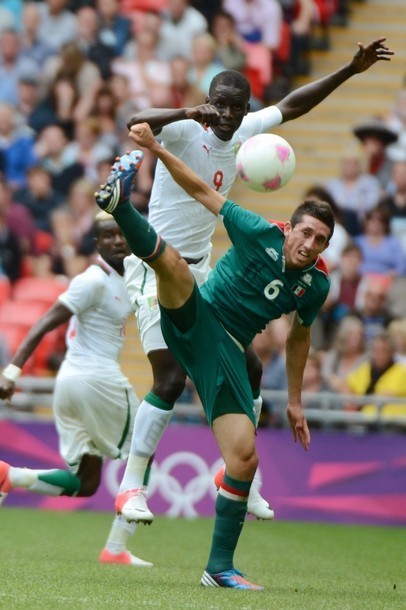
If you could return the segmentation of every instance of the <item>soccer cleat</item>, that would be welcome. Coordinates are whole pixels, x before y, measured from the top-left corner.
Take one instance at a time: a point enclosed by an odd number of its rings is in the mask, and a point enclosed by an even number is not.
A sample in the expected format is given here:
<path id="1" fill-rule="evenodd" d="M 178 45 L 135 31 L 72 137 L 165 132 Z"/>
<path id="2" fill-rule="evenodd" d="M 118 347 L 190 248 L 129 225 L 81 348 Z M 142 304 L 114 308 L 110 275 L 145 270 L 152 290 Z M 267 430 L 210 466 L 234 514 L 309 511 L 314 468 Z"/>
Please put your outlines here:
<path id="1" fill-rule="evenodd" d="M 141 151 L 135 150 L 130 153 L 122 156 L 115 162 L 105 184 L 101 185 L 100 189 L 95 194 L 95 199 L 98 206 L 106 212 L 111 214 L 118 205 L 129 198 L 133 181 L 142 162 L 143 154 Z"/>
<path id="2" fill-rule="evenodd" d="M 116 498 L 115 507 L 117 512 L 125 517 L 127 521 L 132 522 L 148 524 L 151 524 L 154 519 L 154 515 L 149 509 L 147 505 L 146 490 L 145 488 L 136 488 L 134 489 L 130 489 L 118 494 Z"/>
<path id="3" fill-rule="evenodd" d="M 250 490 L 247 506 L 247 513 L 251 514 L 260 520 L 272 520 L 274 517 L 274 512 L 267 501 L 261 495 L 259 491 L 260 484 L 258 487 L 255 480 L 254 480 Z"/>
<path id="4" fill-rule="evenodd" d="M 8 492 L 12 490 L 12 485 L 9 477 L 10 465 L 4 461 L 0 461 L 0 493 L 8 494 Z"/>
<path id="5" fill-rule="evenodd" d="M 264 587 L 255 584 L 248 581 L 240 571 L 236 569 L 231 569 L 215 574 L 211 574 L 205 570 L 201 579 L 201 585 L 208 587 L 218 587 L 233 588 L 247 590 L 264 590 Z"/>
<path id="6" fill-rule="evenodd" d="M 118 554 L 111 553 L 106 547 L 101 552 L 99 556 L 99 562 L 105 564 L 113 564 L 130 565 L 138 567 L 153 567 L 153 563 L 143 560 L 130 553 L 129 551 L 124 551 Z"/>
<path id="7" fill-rule="evenodd" d="M 9 476 L 10 465 L 4 461 L 0 461 L 0 507 L 4 501 L 12 487 Z"/>
<path id="8" fill-rule="evenodd" d="M 251 486 L 247 504 L 247 512 L 260 520 L 272 520 L 274 517 L 274 512 L 267 501 L 262 497 L 259 491 L 261 484 L 259 480 L 255 478 Z M 217 472 L 214 478 L 214 482 L 218 490 L 219 489 L 224 479 L 225 468 L 224 464 Z"/>

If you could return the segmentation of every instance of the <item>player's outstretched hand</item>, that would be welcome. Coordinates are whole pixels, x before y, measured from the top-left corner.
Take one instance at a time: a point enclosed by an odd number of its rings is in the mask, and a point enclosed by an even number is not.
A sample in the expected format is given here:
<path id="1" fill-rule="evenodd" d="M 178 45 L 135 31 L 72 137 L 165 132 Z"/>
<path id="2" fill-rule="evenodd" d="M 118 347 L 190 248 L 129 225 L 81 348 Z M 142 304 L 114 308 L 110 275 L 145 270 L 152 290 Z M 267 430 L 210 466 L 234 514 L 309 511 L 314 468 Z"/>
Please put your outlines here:
<path id="1" fill-rule="evenodd" d="M 301 405 L 291 404 L 293 403 L 288 403 L 287 408 L 287 415 L 294 439 L 296 443 L 298 439 L 305 450 L 307 450 L 310 444 L 310 433 L 306 419 L 304 415 L 303 409 Z"/>
<path id="2" fill-rule="evenodd" d="M 12 381 L 6 378 L 2 375 L 0 375 L 0 399 L 6 400 L 10 399 L 13 394 L 15 390 L 15 383 Z"/>
<path id="3" fill-rule="evenodd" d="M 206 103 L 192 108 L 188 108 L 187 113 L 187 118 L 194 120 L 201 124 L 209 126 L 216 124 L 220 116 L 219 112 L 215 106 Z"/>
<path id="4" fill-rule="evenodd" d="M 129 137 L 139 146 L 152 150 L 154 147 L 159 146 L 151 129 L 148 123 L 140 123 L 132 126 L 129 133 Z"/>
<path id="5" fill-rule="evenodd" d="M 361 43 L 358 43 L 358 50 L 353 59 L 352 64 L 356 73 L 360 73 L 368 69 L 378 61 L 390 61 L 394 53 L 385 45 L 386 37 L 382 37 L 372 42 L 366 46 Z"/>

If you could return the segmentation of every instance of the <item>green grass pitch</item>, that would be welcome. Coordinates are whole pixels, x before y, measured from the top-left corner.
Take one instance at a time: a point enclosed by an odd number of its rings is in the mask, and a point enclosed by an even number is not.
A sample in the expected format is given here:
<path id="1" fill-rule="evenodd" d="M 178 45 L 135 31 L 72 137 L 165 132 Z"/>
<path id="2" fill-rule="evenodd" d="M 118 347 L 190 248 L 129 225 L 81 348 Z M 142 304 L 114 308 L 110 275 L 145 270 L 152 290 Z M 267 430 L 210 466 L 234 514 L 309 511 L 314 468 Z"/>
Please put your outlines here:
<path id="1" fill-rule="evenodd" d="M 333 525 L 306 523 L 246 521 L 236 556 L 236 566 L 255 582 L 267 586 L 264 592 L 253 592 L 202 588 L 199 582 L 208 555 L 213 519 L 169 519 L 158 516 L 151 527 L 139 526 L 129 548 L 140 557 L 154 562 L 154 568 L 136 568 L 128 566 L 100 565 L 96 559 L 109 531 L 112 515 L 104 513 L 84 512 L 64 513 L 5 507 L 1 508 L 0 607 L 9 610 L 29 609 L 54 610 L 103 610 L 157 608 L 165 610 L 223 610 L 227 608 L 250 610 L 394 610 L 406 608 L 406 530 L 398 528 Z"/>

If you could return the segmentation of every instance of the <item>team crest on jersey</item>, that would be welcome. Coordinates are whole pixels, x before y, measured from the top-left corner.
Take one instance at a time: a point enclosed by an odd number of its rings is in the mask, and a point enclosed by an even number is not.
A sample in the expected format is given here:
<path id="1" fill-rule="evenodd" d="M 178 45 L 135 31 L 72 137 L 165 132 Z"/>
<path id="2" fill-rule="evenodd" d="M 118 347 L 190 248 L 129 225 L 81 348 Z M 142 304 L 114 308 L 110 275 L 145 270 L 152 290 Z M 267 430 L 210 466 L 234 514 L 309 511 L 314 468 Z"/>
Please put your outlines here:
<path id="1" fill-rule="evenodd" d="M 150 296 L 152 297 L 148 297 L 147 301 L 149 310 L 151 311 L 155 310 L 159 307 L 158 302 L 158 300 L 156 296 Z"/>
<path id="2" fill-rule="evenodd" d="M 300 298 L 301 297 L 305 294 L 305 288 L 299 284 L 295 284 L 292 289 L 295 295 Z"/>
<path id="3" fill-rule="evenodd" d="M 301 278 L 301 279 L 306 285 L 310 287 L 312 282 L 312 275 L 309 273 L 305 273 Z"/>
<path id="4" fill-rule="evenodd" d="M 277 252 L 274 248 L 266 248 L 265 250 L 268 255 L 275 261 L 277 261 L 279 257 L 278 253 Z"/>

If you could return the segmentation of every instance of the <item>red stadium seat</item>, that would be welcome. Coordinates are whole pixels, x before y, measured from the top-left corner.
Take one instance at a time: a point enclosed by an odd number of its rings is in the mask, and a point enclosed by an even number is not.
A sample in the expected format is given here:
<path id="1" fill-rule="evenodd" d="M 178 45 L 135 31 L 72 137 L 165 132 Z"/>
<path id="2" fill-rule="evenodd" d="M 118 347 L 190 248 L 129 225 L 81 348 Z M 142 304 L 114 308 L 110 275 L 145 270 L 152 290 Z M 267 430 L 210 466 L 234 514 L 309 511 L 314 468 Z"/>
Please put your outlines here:
<path id="1" fill-rule="evenodd" d="M 134 11 L 155 11 L 159 12 L 167 8 L 167 0 L 121 0 L 120 5 L 120 9 L 122 14 L 129 15 Z"/>
<path id="2" fill-rule="evenodd" d="M 1 339 L 5 341 L 9 355 L 12 356 L 24 338 L 26 334 L 26 328 L 18 325 L 0 323 L 0 333 Z"/>
<path id="3" fill-rule="evenodd" d="M 49 305 L 53 304 L 62 293 L 66 290 L 68 285 L 65 281 L 53 278 L 24 277 L 18 280 L 15 284 L 12 293 L 12 299 L 16 301 L 22 301 L 34 303 L 45 303 Z"/>
<path id="4" fill-rule="evenodd" d="M 11 292 L 11 284 L 8 278 L 6 277 L 0 277 L 0 305 L 4 302 L 10 298 Z"/>
<path id="5" fill-rule="evenodd" d="M 8 350 L 12 356 L 30 329 L 47 310 L 50 306 L 46 303 L 33 303 L 26 301 L 15 301 L 11 300 L 4 303 L 0 308 L 0 335 L 7 343 Z M 52 354 L 63 349 L 64 341 L 64 336 L 67 324 L 47 333 L 23 368 L 24 374 L 43 374 L 49 372 L 48 360 Z"/>
<path id="6" fill-rule="evenodd" d="M 27 328 L 18 324 L 0 322 L 0 336 L 2 341 L 5 341 L 8 353 L 11 358 L 14 355 L 17 349 L 27 334 Z M 23 368 L 23 374 L 33 374 L 34 360 L 34 355 L 27 360 L 27 361 Z"/>
<path id="7" fill-rule="evenodd" d="M 32 302 L 8 300 L 0 306 L 0 323 L 3 324 L 18 325 L 26 329 L 32 326 L 45 312 L 49 307 L 49 303 L 40 302 L 30 303 Z"/>

